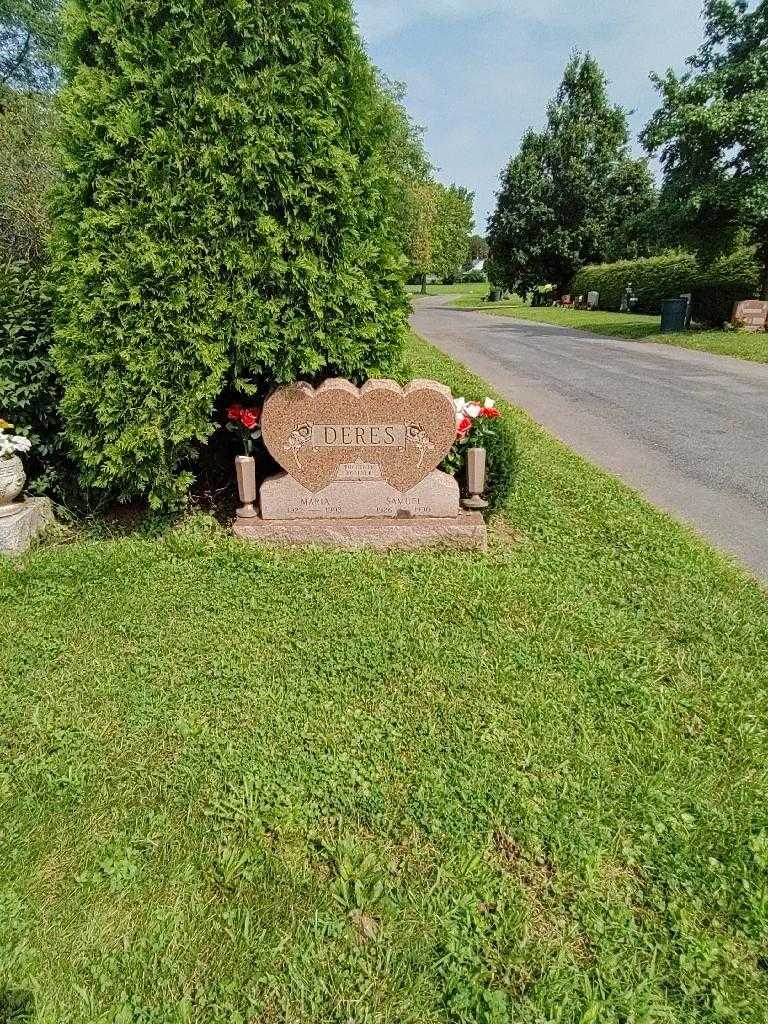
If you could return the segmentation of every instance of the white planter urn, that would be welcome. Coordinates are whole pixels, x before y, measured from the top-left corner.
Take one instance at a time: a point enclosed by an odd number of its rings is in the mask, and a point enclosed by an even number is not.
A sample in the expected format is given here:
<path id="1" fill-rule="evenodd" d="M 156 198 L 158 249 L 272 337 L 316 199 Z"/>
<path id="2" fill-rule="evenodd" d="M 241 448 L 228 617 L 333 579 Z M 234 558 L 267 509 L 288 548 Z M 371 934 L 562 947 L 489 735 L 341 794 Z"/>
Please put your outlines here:
<path id="1" fill-rule="evenodd" d="M 0 516 L 12 514 L 18 510 L 12 504 L 22 493 L 26 480 L 26 476 L 21 459 L 16 455 L 9 458 L 0 458 Z"/>

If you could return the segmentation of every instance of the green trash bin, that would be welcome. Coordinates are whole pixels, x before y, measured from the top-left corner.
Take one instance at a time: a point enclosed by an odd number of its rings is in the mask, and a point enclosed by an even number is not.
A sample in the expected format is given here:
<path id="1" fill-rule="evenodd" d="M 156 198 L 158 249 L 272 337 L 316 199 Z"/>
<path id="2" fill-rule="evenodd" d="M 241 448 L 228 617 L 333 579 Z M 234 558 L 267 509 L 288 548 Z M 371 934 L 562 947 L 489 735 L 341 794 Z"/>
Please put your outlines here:
<path id="1" fill-rule="evenodd" d="M 677 333 L 685 331 L 688 305 L 688 299 L 678 297 L 664 300 L 662 307 L 661 322 L 661 333 Z"/>

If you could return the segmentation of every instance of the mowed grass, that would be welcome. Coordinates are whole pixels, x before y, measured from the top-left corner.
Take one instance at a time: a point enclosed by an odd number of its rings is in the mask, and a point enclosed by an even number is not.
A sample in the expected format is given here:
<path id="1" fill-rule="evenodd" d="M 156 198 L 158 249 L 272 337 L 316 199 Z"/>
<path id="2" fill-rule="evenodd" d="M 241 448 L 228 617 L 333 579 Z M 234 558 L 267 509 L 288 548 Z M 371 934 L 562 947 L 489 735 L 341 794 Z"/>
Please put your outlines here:
<path id="1" fill-rule="evenodd" d="M 200 517 L 157 539 L 80 540 L 0 562 L 4 625 L 0 650 L 0 1021 L 178 1024 L 185 1022 L 381 1024 L 692 1024 L 727 1021 L 764 1024 L 768 993 L 768 671 L 768 609 L 764 590 L 690 534 L 502 404 L 519 433 L 523 465 L 515 495 L 495 525 L 489 555 L 282 553 L 242 546 Z M 409 352 L 413 374 L 442 378 L 461 394 L 484 396 L 489 387 L 416 339 Z"/>
<path id="2" fill-rule="evenodd" d="M 607 311 L 593 311 L 548 307 L 531 308 L 518 297 L 498 303 L 483 303 L 482 298 L 488 293 L 486 284 L 479 296 L 476 291 L 465 291 L 451 304 L 455 307 L 586 331 L 594 334 L 629 340 L 639 340 L 725 355 L 756 362 L 768 363 L 768 332 L 752 334 L 740 332 L 694 330 L 680 333 L 661 334 L 660 317 L 640 314 L 625 314 Z"/>

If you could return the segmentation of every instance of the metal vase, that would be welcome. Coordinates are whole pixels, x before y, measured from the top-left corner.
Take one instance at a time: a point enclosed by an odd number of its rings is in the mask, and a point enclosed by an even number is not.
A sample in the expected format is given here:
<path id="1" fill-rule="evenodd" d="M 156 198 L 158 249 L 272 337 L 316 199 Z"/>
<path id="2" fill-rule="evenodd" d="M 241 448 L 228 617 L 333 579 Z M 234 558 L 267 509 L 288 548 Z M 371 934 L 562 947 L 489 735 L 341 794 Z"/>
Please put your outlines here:
<path id="1" fill-rule="evenodd" d="M 237 512 L 239 518 L 255 518 L 258 514 L 255 507 L 255 502 L 257 497 L 255 463 L 253 456 L 238 456 L 235 461 L 239 496 L 242 505 Z"/>
<path id="2" fill-rule="evenodd" d="M 487 464 L 487 456 L 485 448 L 475 447 L 468 450 L 467 455 L 467 489 L 471 497 L 464 500 L 463 506 L 471 510 L 482 510 L 487 508 L 488 504 L 482 497 L 486 486 Z"/>

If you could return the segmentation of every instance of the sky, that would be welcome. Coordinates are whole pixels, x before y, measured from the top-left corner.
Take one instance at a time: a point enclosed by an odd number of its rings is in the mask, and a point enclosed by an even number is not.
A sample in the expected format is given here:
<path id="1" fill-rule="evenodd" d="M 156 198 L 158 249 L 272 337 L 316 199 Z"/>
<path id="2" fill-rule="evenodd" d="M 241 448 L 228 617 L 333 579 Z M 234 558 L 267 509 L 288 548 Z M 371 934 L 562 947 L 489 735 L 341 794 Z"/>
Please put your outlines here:
<path id="1" fill-rule="evenodd" d="M 389 77 L 408 85 L 407 108 L 416 122 L 426 128 L 426 144 L 441 181 L 459 183 L 476 193 L 476 230 L 484 234 L 487 217 L 494 207 L 499 174 L 517 148 L 525 128 L 543 126 L 547 102 L 556 91 L 571 49 L 590 50 L 608 75 L 610 98 L 632 112 L 630 120 L 636 152 L 642 152 L 635 138 L 657 106 L 657 96 L 649 77 L 651 71 L 663 72 L 670 66 L 682 72 L 685 60 L 702 42 L 701 0 L 457 0 L 354 0 L 360 29 L 374 63 Z"/>

